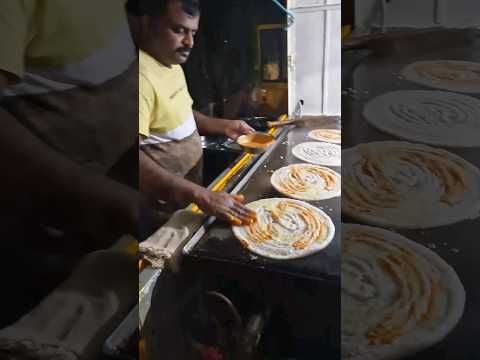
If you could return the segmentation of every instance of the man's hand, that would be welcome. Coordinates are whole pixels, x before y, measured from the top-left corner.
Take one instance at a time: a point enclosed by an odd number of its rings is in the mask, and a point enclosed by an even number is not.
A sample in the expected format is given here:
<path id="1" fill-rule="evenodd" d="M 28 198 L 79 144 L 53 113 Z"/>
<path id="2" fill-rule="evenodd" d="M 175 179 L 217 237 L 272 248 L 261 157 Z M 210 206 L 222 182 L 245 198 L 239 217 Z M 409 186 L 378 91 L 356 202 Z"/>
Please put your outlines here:
<path id="1" fill-rule="evenodd" d="M 217 193 L 209 190 L 176 175 L 170 173 L 157 164 L 142 151 L 139 152 L 140 170 L 140 188 L 143 193 L 166 201 L 181 206 L 185 206 L 191 203 L 198 205 L 202 211 L 234 225 L 249 224 L 256 219 L 256 213 L 246 207 L 242 203 L 244 199 L 241 195 L 232 196 L 226 193 Z"/>
<path id="2" fill-rule="evenodd" d="M 239 136 L 248 134 L 254 131 L 254 129 L 248 125 L 245 121 L 239 120 L 225 120 L 224 133 L 227 137 L 233 140 L 236 140 Z"/>
<path id="3" fill-rule="evenodd" d="M 85 176 L 72 188 L 74 201 L 73 208 L 73 212 L 77 217 L 74 225 L 80 225 L 82 231 L 86 236 L 94 241 L 97 248 L 101 248 L 105 246 L 110 246 L 116 239 L 125 234 L 137 235 L 139 204 L 139 200 L 140 196 L 138 192 L 126 186 L 102 176 Z"/>
<path id="4" fill-rule="evenodd" d="M 208 117 L 197 111 L 193 111 L 195 120 L 200 134 L 203 135 L 224 135 L 228 137 L 233 140 L 236 140 L 239 136 L 250 133 L 255 130 L 244 121 L 240 120 L 231 120 L 216 118 L 212 118 Z"/>
<path id="5" fill-rule="evenodd" d="M 205 189 L 200 195 L 196 197 L 195 202 L 204 212 L 208 214 L 230 223 L 233 225 L 245 225 L 250 224 L 256 220 L 256 213 L 252 210 L 244 206 L 242 203 L 244 199 L 242 195 L 233 195 L 233 196 L 223 192 L 215 192 Z"/>

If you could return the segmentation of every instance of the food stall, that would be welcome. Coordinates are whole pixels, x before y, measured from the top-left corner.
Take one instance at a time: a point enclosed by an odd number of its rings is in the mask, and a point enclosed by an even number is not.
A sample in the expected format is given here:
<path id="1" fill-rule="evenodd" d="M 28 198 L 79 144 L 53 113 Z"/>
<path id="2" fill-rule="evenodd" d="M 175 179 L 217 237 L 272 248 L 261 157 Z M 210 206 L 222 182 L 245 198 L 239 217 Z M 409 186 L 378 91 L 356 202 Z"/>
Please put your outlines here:
<path id="1" fill-rule="evenodd" d="M 274 172 L 287 166 L 309 163 L 293 152 L 304 143 L 322 143 L 327 147 L 319 153 L 337 160 L 323 166 L 336 183 L 336 195 L 323 199 L 303 200 L 310 212 L 318 214 L 327 225 L 321 224 L 327 240 L 320 248 L 291 258 L 273 258 L 248 249 L 234 233 L 232 226 L 202 214 L 194 204 L 179 212 L 152 236 L 162 242 L 169 227 L 182 236 L 165 241 L 165 250 L 154 261 L 140 260 L 139 304 L 105 343 L 105 351 L 109 356 L 129 358 L 128 351 L 140 339 L 140 353 L 149 358 L 198 358 L 253 359 L 271 356 L 285 357 L 316 354 L 320 351 L 327 356 L 339 353 L 338 325 L 340 317 L 338 299 L 340 288 L 340 195 L 339 190 L 340 144 L 313 140 L 311 132 L 320 129 L 341 130 L 339 93 L 340 67 L 336 28 L 340 20 L 340 3 L 319 5 L 314 1 L 290 1 L 288 5 L 289 20 L 287 25 L 265 25 L 257 28 L 257 40 L 261 45 L 262 31 L 278 31 L 287 44 L 277 75 L 270 67 L 259 65 L 264 62 L 260 52 L 258 69 L 262 75 L 253 94 L 255 99 L 263 103 L 263 110 L 245 120 L 257 130 L 272 136 L 274 141 L 268 146 L 258 151 L 242 148 L 242 144 L 223 139 L 203 139 L 204 150 L 234 159 L 224 170 L 217 168 L 219 173 L 207 187 L 212 190 L 244 195 L 246 204 L 263 199 L 297 200 L 277 190 L 271 179 Z M 308 26 L 314 26 L 324 35 L 320 44 L 300 35 Z M 182 285 L 173 285 L 175 296 L 165 301 L 167 284 L 171 282 Z M 281 98 L 285 95 L 288 77 L 288 101 L 283 104 Z M 272 116 L 285 110 L 288 102 L 288 115 Z M 320 16 L 326 22 L 317 22 Z"/>
<path id="2" fill-rule="evenodd" d="M 340 197 L 308 202 L 313 206 L 323 210 L 333 222 L 335 233 L 329 244 L 322 250 L 311 255 L 294 259 L 281 260 L 260 256 L 248 250 L 235 237 L 230 226 L 211 217 L 204 218 L 177 251 L 176 256 L 181 257 L 181 270 L 199 274 L 198 286 L 191 298 L 214 291 L 234 308 L 233 313 L 238 313 L 245 327 L 254 318 L 266 326 L 278 307 L 285 311 L 289 309 L 287 298 L 303 296 L 291 293 L 280 295 L 282 287 L 296 287 L 296 283 L 303 283 L 308 290 L 300 290 L 302 294 L 311 294 L 310 302 L 322 293 L 323 298 L 330 298 L 333 305 L 338 294 L 340 277 L 340 241 L 338 229 L 340 228 Z M 232 194 L 244 194 L 246 204 L 259 199 L 278 198 L 287 198 L 273 188 L 270 180 L 274 171 L 288 165 L 303 163 L 293 155 L 292 150 L 297 145 L 309 141 L 308 133 L 315 129 L 340 129 L 340 117 L 317 117 L 311 126 L 301 127 L 290 125 L 269 130 L 275 137 L 275 143 L 262 154 L 245 153 L 212 183 L 212 188 L 222 189 Z M 153 324 L 147 319 L 150 308 L 155 306 L 155 294 L 148 293 L 161 275 L 162 269 L 151 269 L 147 267 L 141 275 L 140 321 L 144 320 L 147 328 Z M 321 337 L 325 336 L 326 326 L 324 321 L 309 329 L 310 333 L 303 334 L 304 338 L 312 342 L 311 347 Z M 264 332 L 263 326 L 255 329 L 242 328 L 243 337 L 257 339 L 255 344 L 251 344 L 250 357 Z M 329 318 L 326 322 L 332 327 L 338 321 L 338 313 L 328 308 Z M 245 346 L 241 341 L 229 347 L 228 351 L 234 352 Z M 238 289 L 234 290 L 221 285 L 225 282 L 238 284 Z M 290 315 L 298 322 L 307 322 L 299 313 Z M 318 313 L 311 311 L 310 317 L 326 317 L 323 310 Z M 147 338 L 153 339 L 155 331 L 144 329 Z M 252 302 L 256 304 L 255 311 L 245 306 Z M 340 166 L 330 166 L 332 170 L 339 172 Z M 334 344 L 324 345 L 333 347 L 328 351 L 333 351 L 336 339 L 332 339 Z M 210 315 L 215 317 L 215 310 L 221 313 L 221 309 L 215 308 Z M 217 274 L 223 278 L 219 280 Z"/>

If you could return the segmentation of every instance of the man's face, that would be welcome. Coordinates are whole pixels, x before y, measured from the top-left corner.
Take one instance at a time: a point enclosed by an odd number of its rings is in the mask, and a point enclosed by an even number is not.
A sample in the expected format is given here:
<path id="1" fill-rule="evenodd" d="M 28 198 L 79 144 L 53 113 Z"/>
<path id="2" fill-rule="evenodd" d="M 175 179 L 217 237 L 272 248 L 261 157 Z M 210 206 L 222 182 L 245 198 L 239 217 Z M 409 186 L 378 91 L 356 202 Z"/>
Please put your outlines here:
<path id="1" fill-rule="evenodd" d="M 194 44 L 194 37 L 198 29 L 200 15 L 192 16 L 184 11 L 180 2 L 175 0 L 168 3 L 166 11 L 162 15 L 155 18 L 150 18 L 149 25 L 149 34 L 147 42 L 148 52 L 159 61 L 165 65 L 170 66 L 176 64 L 182 64 L 187 61 Z"/>

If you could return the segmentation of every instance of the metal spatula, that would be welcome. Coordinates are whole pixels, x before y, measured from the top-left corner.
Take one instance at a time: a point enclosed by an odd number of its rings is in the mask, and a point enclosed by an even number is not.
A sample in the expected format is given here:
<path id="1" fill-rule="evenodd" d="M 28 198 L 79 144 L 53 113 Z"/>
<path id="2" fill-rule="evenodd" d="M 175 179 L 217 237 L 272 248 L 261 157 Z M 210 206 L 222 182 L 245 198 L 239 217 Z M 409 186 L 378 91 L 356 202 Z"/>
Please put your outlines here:
<path id="1" fill-rule="evenodd" d="M 285 121 L 275 121 L 267 123 L 270 128 L 275 127 L 280 127 L 288 125 L 292 125 L 300 127 L 323 126 L 338 122 L 341 118 L 338 116 L 323 115 L 321 116 L 304 116 L 299 118 L 295 118 Z"/>

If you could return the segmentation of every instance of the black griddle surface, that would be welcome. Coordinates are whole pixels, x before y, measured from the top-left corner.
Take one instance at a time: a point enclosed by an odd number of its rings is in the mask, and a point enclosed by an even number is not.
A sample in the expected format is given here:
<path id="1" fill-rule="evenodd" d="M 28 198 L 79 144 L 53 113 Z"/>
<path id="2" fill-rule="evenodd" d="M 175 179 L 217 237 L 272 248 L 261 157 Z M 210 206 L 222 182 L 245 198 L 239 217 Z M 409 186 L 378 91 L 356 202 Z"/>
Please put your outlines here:
<path id="1" fill-rule="evenodd" d="M 475 334 L 479 332 L 480 308 L 479 264 L 480 256 L 480 219 L 464 221 L 453 225 L 424 230 L 395 230 L 410 239 L 428 247 L 444 259 L 457 273 L 466 291 L 466 302 L 464 314 L 458 325 L 443 341 L 428 349 L 405 359 L 414 360 L 434 359 L 438 360 L 449 359 L 461 360 L 465 359 L 480 359 L 480 351 Z M 361 143 L 390 140 L 402 140 L 377 130 L 368 124 L 362 116 L 363 107 L 370 99 L 387 92 L 399 90 L 429 90 L 431 89 L 402 79 L 399 75 L 404 66 L 416 61 L 446 59 L 480 62 L 480 47 L 468 48 L 453 48 L 432 53 L 406 57 L 382 58 L 371 56 L 365 59 L 355 70 L 348 79 L 344 79 L 344 94 L 342 98 L 343 148 L 349 148 Z M 480 167 L 480 149 L 443 148 Z M 344 216 L 344 222 L 359 223 Z M 480 94 L 464 94 L 480 99 Z"/>
<path id="2" fill-rule="evenodd" d="M 330 216 L 336 228 L 335 235 L 331 243 L 322 251 L 300 259 L 284 260 L 274 260 L 255 255 L 242 247 L 233 234 L 230 226 L 217 221 L 209 227 L 206 233 L 188 256 L 204 259 L 230 262 L 262 269 L 286 273 L 328 282 L 338 283 L 340 274 L 340 208 L 341 204 L 340 197 L 327 200 L 310 202 L 309 203 L 321 209 Z M 306 136 L 313 128 L 292 128 L 284 139 L 279 141 L 275 148 L 263 164 L 259 167 L 240 192 L 244 195 L 246 203 L 265 198 L 271 198 L 286 197 L 275 191 L 270 182 L 270 178 L 274 170 L 287 165 L 303 162 L 292 155 L 292 148 L 299 143 L 313 141 Z M 340 123 L 332 123 L 326 126 L 316 128 L 340 128 Z M 340 167 L 329 167 L 335 171 L 340 173 Z"/>

